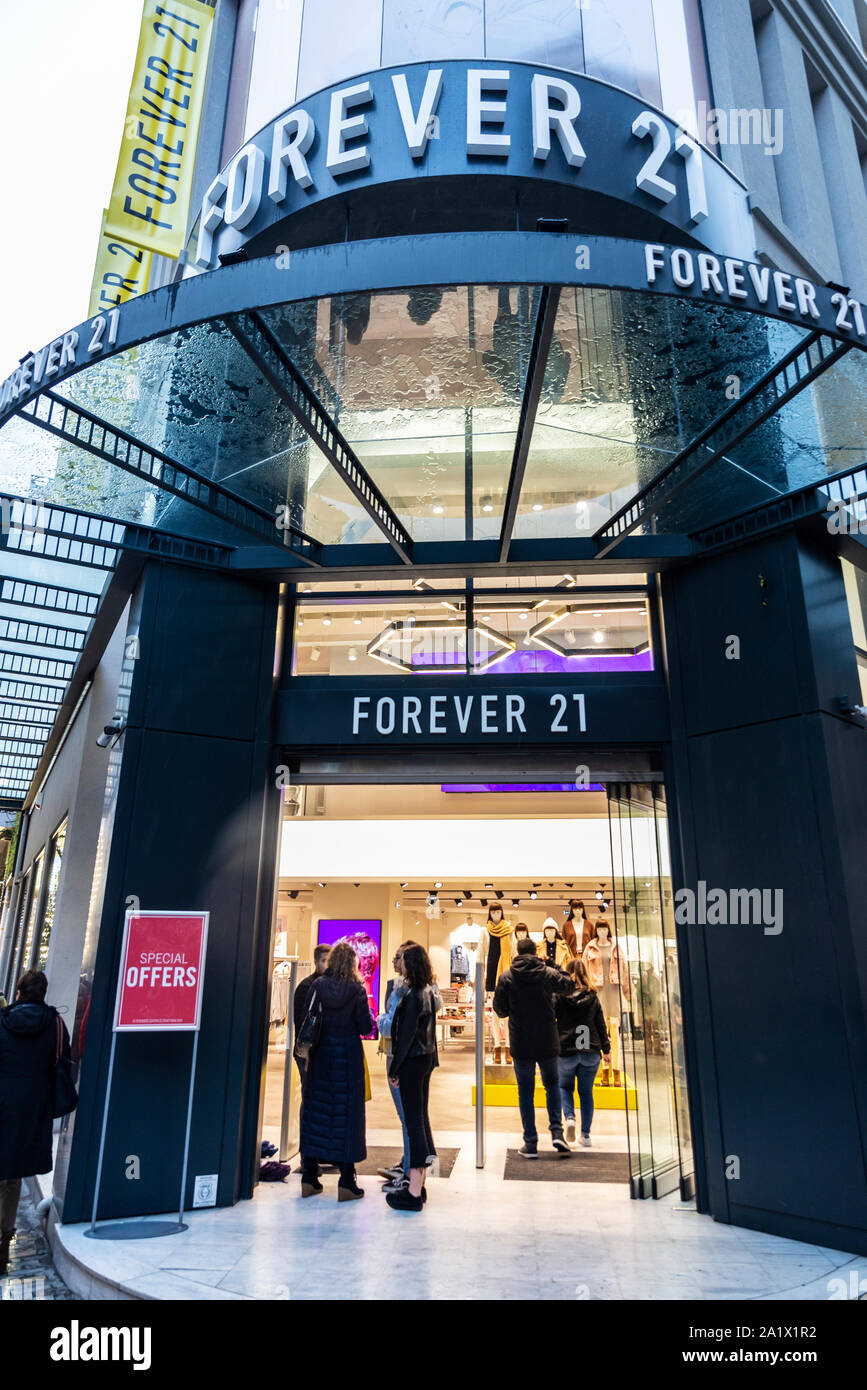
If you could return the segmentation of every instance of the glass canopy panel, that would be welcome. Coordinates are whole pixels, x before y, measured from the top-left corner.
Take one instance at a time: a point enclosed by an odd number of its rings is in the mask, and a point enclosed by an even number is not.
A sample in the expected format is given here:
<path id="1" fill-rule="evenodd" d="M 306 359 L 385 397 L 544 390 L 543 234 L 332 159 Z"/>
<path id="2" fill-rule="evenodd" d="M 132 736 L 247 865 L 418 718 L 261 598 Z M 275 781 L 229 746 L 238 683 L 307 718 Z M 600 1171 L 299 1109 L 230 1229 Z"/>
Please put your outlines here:
<path id="1" fill-rule="evenodd" d="M 702 302 L 671 300 L 633 293 L 569 287 L 561 296 L 516 519 L 514 537 L 521 539 L 590 535 L 644 486 L 658 476 L 679 452 L 807 335 L 802 329 Z"/>
<path id="2" fill-rule="evenodd" d="M 276 521 L 280 508 L 289 523 L 321 540 L 341 539 L 341 528 L 366 515 L 322 452 L 315 446 L 224 324 L 215 320 L 151 341 L 98 364 L 64 383 L 63 392 L 68 398 L 205 477 L 218 483 L 275 517 L 275 544 L 281 543 Z M 247 534 L 181 499 L 174 498 L 149 482 L 145 490 L 155 495 L 152 504 L 152 524 L 229 543 L 251 543 Z M 142 492 L 141 480 L 131 477 L 125 485 Z M 321 474 L 328 472 L 327 488 Z"/>
<path id="3" fill-rule="evenodd" d="M 666 532 L 688 532 L 701 529 L 806 486 L 820 485 L 827 476 L 864 464 L 867 429 L 867 357 L 855 349 L 828 367 L 823 374 L 731 449 L 658 511 L 649 529 Z"/>
<path id="4" fill-rule="evenodd" d="M 305 376 L 368 471 L 415 540 L 461 540 L 498 535 L 533 333 L 538 291 L 529 287 L 445 286 L 406 291 L 348 295 L 263 312 L 262 317 L 295 365 Z"/>

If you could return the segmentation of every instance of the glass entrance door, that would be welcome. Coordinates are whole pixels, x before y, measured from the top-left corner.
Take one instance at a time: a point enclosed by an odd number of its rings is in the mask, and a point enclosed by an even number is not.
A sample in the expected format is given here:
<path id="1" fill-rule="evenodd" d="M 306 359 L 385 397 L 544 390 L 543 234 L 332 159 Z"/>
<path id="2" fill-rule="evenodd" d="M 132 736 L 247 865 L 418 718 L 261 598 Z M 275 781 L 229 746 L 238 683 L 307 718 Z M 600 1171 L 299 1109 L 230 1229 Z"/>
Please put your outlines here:
<path id="1" fill-rule="evenodd" d="M 684 1200 L 693 1195 L 693 1159 L 687 1097 L 681 997 L 675 931 L 667 819 L 664 789 L 658 784 L 610 784 L 608 798 L 614 884 L 613 897 L 617 959 L 612 965 L 612 977 L 619 979 L 621 1003 L 619 1039 L 628 1097 L 627 1116 L 631 1192 L 633 1197 L 660 1197 L 678 1188 Z"/>

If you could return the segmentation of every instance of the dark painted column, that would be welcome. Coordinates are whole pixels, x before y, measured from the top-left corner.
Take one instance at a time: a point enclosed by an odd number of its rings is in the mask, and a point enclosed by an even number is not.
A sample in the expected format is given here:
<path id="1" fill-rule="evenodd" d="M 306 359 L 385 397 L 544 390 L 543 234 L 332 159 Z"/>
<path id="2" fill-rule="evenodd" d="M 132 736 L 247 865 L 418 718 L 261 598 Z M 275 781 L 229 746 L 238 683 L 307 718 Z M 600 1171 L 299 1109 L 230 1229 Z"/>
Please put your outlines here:
<path id="1" fill-rule="evenodd" d="M 128 727 L 123 737 L 113 825 L 107 849 L 102 907 L 94 918 L 98 933 L 83 1056 L 80 1104 L 69 1149 L 62 1214 L 65 1223 L 90 1217 L 125 907 L 133 897 L 143 909 L 206 909 L 211 913 L 186 1200 L 190 1204 L 195 1175 L 219 1174 L 218 1205 L 250 1195 L 256 1167 L 256 1118 L 263 1045 L 272 883 L 280 804 L 271 766 L 271 705 L 278 589 L 192 568 L 150 563 L 133 602 L 130 634 L 138 633 L 138 648 L 131 647 Z M 112 1217 L 176 1210 L 179 1194 L 192 1034 L 119 1035 L 99 1212 Z"/>
<path id="2" fill-rule="evenodd" d="M 719 1220 L 867 1254 L 867 1022 L 867 854 L 867 731 L 840 710 L 839 696 L 858 704 L 859 686 L 840 564 L 823 535 L 809 540 L 790 532 L 702 562 L 665 577 L 662 589 L 671 696 L 677 845 L 686 887 L 782 890 L 782 931 L 759 925 L 686 925 L 680 928 L 681 966 L 689 1017 L 693 1103 L 704 1152 L 702 1204 Z M 740 640 L 740 659 L 726 659 L 733 637 Z"/>

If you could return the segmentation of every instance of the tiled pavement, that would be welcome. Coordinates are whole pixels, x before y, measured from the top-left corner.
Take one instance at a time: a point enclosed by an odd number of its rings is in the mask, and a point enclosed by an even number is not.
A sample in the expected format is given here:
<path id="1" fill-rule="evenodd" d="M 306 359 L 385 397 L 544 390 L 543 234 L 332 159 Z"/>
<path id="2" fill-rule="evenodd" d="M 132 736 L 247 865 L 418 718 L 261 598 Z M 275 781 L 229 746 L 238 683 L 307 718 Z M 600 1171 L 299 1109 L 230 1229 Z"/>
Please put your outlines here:
<path id="1" fill-rule="evenodd" d="M 15 1300 L 71 1300 L 76 1298 L 56 1272 L 48 1243 L 34 1205 L 29 1196 L 23 1191 L 18 1214 L 16 1238 L 11 1247 L 8 1275 L 0 1281 L 0 1301 Z"/>

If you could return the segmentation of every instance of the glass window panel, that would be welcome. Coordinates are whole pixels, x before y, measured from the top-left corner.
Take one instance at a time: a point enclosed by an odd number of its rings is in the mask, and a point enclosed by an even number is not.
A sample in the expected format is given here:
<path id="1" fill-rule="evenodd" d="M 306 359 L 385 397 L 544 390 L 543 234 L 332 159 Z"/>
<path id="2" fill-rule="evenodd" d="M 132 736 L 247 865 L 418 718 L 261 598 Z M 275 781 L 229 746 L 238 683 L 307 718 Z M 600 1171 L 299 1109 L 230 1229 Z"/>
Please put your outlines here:
<path id="1" fill-rule="evenodd" d="M 486 58 L 517 59 L 575 71 L 583 70 L 583 50 L 578 5 L 572 0 L 486 0 L 485 12 Z"/>
<path id="2" fill-rule="evenodd" d="M 383 0 L 331 0 L 326 4 L 319 0 L 310 0 L 304 5 L 298 80 L 298 99 L 344 79 L 369 72 L 380 66 Z"/>
<path id="3" fill-rule="evenodd" d="M 652 0 L 595 0 L 581 9 L 585 68 L 587 73 L 642 96 L 659 107 L 662 100 L 657 62 Z"/>
<path id="4" fill-rule="evenodd" d="M 294 104 L 299 60 L 303 0 L 259 0 L 245 119 L 245 141 L 277 115 Z"/>
<path id="5" fill-rule="evenodd" d="M 616 1067 L 614 1047 L 620 1045 L 627 1085 L 636 1088 L 636 1106 L 627 1112 L 631 1176 L 635 1196 L 657 1195 L 652 1182 L 664 1172 L 692 1166 L 683 1057 L 676 948 L 671 919 L 662 912 L 666 890 L 670 896 L 670 869 L 664 812 L 660 822 L 649 787 L 616 787 L 609 803 L 614 871 L 614 902 L 617 949 L 625 964 L 620 970 L 621 1013 L 608 1028 L 612 1038 L 612 1061 Z"/>
<path id="6" fill-rule="evenodd" d="M 382 31 L 382 66 L 417 61 L 484 56 L 483 0 L 384 0 Z"/>
<path id="7" fill-rule="evenodd" d="M 44 917 L 40 935 L 36 968 L 44 970 L 48 956 L 55 911 L 58 887 L 61 873 L 67 828 L 67 823 L 65 820 L 52 839 L 50 870 Z"/>
<path id="8" fill-rule="evenodd" d="M 27 916 L 27 922 L 26 933 L 18 963 L 17 974 L 19 975 L 31 967 L 31 954 L 33 946 L 36 923 L 44 866 L 44 851 L 34 861 L 31 896 Z"/>
<path id="9" fill-rule="evenodd" d="M 404 598 L 382 602 L 302 600 L 296 611 L 292 674 L 298 676 L 319 676 L 459 673 L 511 675 L 563 672 L 641 671 L 653 669 L 646 595 L 642 589 L 614 594 L 583 591 L 574 600 L 544 597 L 530 594 L 475 596 L 473 638 L 468 639 L 465 600 L 448 597 L 437 603 Z"/>
<path id="10" fill-rule="evenodd" d="M 867 574 L 846 560 L 841 560 L 859 677 L 861 701 L 867 707 Z"/>

